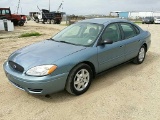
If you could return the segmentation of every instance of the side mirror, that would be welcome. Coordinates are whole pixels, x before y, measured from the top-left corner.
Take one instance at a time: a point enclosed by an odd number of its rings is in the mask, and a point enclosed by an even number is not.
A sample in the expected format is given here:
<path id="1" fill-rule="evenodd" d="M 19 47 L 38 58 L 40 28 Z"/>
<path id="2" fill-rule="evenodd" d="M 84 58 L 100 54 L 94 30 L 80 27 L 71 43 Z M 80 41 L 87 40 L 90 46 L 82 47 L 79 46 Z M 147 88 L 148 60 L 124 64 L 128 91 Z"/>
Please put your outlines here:
<path id="1" fill-rule="evenodd" d="M 103 41 L 102 40 L 101 45 L 109 44 L 112 44 L 114 42 L 111 40 L 107 40 L 109 39 Z"/>

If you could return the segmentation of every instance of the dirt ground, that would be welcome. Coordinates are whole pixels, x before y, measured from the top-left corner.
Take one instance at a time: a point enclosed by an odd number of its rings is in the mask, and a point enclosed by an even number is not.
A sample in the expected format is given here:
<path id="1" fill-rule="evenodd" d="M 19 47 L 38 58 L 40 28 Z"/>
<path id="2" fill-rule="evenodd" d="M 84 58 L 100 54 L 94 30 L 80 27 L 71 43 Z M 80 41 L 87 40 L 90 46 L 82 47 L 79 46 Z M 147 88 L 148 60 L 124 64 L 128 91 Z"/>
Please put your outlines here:
<path id="1" fill-rule="evenodd" d="M 29 44 L 49 38 L 65 27 L 64 25 L 60 25 L 38 24 L 32 22 L 28 22 L 24 27 L 16 27 L 14 32 L 6 32 L 0 31 L 0 78 L 0 120 L 160 120 L 160 33 L 160 25 L 148 25 L 144 24 L 144 25 L 139 24 L 142 28 L 151 32 L 152 36 L 152 44 L 148 52 L 145 60 L 143 64 L 139 65 L 135 65 L 130 63 L 126 64 L 103 74 L 99 76 L 93 81 L 91 86 L 89 90 L 84 94 L 80 96 L 76 97 L 69 94 L 65 91 L 53 94 L 48 98 L 44 96 L 36 96 L 28 94 L 25 92 L 18 89 L 11 85 L 4 74 L 2 66 L 4 62 L 12 52 Z M 18 38 L 19 35 L 25 32 L 29 32 L 32 31 L 36 31 L 42 33 L 43 35 L 39 37 Z"/>

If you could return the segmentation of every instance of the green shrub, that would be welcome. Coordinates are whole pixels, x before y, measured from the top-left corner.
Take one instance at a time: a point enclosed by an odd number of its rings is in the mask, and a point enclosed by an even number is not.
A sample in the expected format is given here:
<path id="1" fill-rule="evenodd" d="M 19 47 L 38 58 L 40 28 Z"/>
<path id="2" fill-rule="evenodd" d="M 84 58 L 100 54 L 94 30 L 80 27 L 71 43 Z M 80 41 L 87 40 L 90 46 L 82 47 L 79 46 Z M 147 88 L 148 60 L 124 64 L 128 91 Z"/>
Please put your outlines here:
<path id="1" fill-rule="evenodd" d="M 39 36 L 43 35 L 37 32 L 32 32 L 30 33 L 25 33 L 20 35 L 19 37 L 27 37 L 35 36 Z"/>

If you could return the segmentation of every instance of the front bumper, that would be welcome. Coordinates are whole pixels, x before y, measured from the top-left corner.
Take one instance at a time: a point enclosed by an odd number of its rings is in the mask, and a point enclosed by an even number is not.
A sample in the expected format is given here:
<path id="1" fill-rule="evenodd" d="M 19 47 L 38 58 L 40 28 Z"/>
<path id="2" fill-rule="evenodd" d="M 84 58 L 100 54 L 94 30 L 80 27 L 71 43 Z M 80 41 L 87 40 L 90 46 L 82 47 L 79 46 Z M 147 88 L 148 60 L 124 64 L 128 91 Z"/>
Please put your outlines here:
<path id="1" fill-rule="evenodd" d="M 65 73 L 54 76 L 50 75 L 41 77 L 28 76 L 24 74 L 26 73 L 20 73 L 12 69 L 8 64 L 8 62 L 5 62 L 3 66 L 5 72 L 7 77 L 12 84 L 16 87 L 29 93 L 34 94 L 44 95 L 54 93 L 59 91 L 64 90 L 68 74 L 69 73 Z"/>

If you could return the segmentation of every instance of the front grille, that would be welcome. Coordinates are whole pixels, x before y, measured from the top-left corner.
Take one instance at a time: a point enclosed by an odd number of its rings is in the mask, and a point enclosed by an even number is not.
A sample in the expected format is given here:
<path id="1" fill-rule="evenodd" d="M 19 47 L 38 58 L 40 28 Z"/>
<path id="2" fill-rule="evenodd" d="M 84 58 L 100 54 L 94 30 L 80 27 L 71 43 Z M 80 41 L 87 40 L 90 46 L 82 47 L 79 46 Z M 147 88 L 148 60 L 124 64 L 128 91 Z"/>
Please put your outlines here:
<path id="1" fill-rule="evenodd" d="M 18 64 L 12 61 L 9 61 L 9 66 L 10 64 L 11 68 L 17 71 L 22 73 L 24 70 L 24 68 Z"/>

